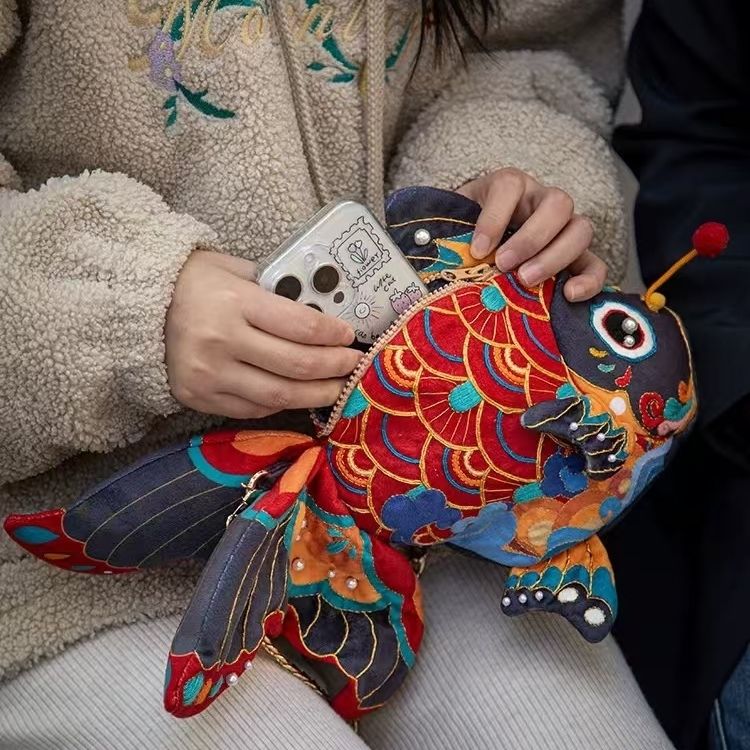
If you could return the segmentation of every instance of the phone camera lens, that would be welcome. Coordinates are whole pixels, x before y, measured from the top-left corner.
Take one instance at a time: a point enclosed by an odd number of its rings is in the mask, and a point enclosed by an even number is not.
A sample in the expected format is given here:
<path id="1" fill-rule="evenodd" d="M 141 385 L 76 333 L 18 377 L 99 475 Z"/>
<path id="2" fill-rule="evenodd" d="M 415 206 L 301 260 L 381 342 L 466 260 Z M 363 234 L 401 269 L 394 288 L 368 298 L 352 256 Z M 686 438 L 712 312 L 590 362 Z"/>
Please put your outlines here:
<path id="1" fill-rule="evenodd" d="M 307 306 L 317 311 L 322 313 L 322 309 L 317 305 L 313 303 L 307 303 Z"/>
<path id="2" fill-rule="evenodd" d="M 339 282 L 339 274 L 336 268 L 330 265 L 325 265 L 316 270 L 313 276 L 312 284 L 314 289 L 318 292 L 324 294 L 332 292 L 337 286 Z"/>
<path id="3" fill-rule="evenodd" d="M 285 276 L 277 283 L 274 290 L 276 294 L 287 298 L 291 300 L 297 300 L 302 292 L 302 286 L 300 281 L 294 276 Z"/>
<path id="4" fill-rule="evenodd" d="M 345 297 L 344 293 L 341 291 L 339 291 L 334 294 L 333 299 L 334 303 L 339 304 L 343 302 Z"/>

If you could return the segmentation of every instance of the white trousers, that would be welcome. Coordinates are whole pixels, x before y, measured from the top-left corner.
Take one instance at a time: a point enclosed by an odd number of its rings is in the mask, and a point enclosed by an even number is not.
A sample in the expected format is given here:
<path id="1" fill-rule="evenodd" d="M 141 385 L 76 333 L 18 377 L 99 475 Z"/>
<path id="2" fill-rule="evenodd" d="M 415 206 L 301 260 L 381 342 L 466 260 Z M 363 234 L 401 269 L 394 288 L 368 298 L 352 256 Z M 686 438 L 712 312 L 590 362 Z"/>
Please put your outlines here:
<path id="1" fill-rule="evenodd" d="M 0 750 L 279 750 L 548 750 L 667 750 L 672 747 L 639 690 L 618 646 L 610 637 L 597 645 L 586 644 L 573 628 L 554 615 L 532 615 L 512 620 L 499 612 L 504 570 L 494 565 L 452 554 L 429 567 L 422 578 L 427 632 L 415 668 L 390 704 L 361 721 L 359 736 L 331 710 L 321 697 L 266 657 L 258 657 L 255 668 L 201 715 L 188 720 L 171 718 L 162 708 L 161 690 L 166 655 L 179 618 L 171 617 L 106 631 L 25 672 L 0 687 Z"/>

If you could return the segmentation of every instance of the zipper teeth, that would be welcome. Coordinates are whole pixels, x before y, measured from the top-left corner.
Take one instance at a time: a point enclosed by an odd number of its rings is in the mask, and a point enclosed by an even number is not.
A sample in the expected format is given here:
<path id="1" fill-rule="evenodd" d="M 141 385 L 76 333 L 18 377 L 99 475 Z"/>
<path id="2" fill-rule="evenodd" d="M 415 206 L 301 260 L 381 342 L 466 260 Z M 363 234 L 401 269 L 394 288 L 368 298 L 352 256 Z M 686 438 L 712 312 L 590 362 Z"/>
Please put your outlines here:
<path id="1" fill-rule="evenodd" d="M 458 279 L 428 294 L 393 322 L 380 337 L 363 358 L 349 377 L 327 420 L 323 422 L 313 415 L 313 421 L 319 432 L 319 437 L 324 437 L 330 434 L 338 421 L 346 403 L 367 369 L 397 331 L 413 317 L 435 300 L 451 293 L 458 288 L 468 283 L 480 281 L 483 279 Z"/>

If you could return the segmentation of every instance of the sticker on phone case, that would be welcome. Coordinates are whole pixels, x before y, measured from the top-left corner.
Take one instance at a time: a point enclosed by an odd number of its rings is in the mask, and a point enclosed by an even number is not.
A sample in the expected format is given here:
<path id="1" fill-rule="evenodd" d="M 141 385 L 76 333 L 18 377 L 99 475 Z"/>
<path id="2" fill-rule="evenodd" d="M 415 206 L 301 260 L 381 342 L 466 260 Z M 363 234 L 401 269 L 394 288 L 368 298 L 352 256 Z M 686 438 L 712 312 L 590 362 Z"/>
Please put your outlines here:
<path id="1" fill-rule="evenodd" d="M 405 312 L 423 296 L 423 292 L 416 284 L 412 283 L 402 291 L 395 291 L 390 297 L 391 306 L 396 313 L 400 315 Z"/>
<path id="2" fill-rule="evenodd" d="M 338 238 L 334 242 L 330 250 L 332 256 L 344 271 L 354 289 L 360 286 L 386 264 L 390 261 L 390 251 L 382 245 L 373 226 L 361 216 L 357 221 L 352 225 Z"/>

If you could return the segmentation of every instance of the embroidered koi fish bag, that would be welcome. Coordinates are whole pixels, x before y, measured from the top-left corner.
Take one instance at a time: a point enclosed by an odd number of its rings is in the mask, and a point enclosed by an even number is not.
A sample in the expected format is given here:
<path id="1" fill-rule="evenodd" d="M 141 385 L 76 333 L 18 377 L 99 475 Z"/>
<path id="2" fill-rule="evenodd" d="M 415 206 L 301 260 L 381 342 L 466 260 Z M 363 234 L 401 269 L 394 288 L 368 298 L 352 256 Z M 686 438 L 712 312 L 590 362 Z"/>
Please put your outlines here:
<path id="1" fill-rule="evenodd" d="M 681 323 L 652 288 L 641 299 L 609 287 L 588 302 L 571 304 L 562 296 L 562 278 L 526 289 L 515 276 L 477 265 L 467 252 L 480 206 L 454 193 L 422 187 L 395 192 L 387 206 L 388 230 L 430 288 L 426 297 L 393 300 L 406 310 L 369 351 L 330 413 L 317 416 L 318 438 L 290 432 L 234 430 L 209 433 L 150 456 L 103 483 L 68 508 L 6 519 L 5 530 L 17 543 L 42 560 L 69 570 L 98 574 L 127 573 L 187 558 L 206 560 L 203 573 L 176 634 L 167 660 L 165 708 L 179 717 L 199 713 L 235 683 L 268 638 L 293 659 L 323 676 L 330 703 L 345 718 L 354 719 L 382 704 L 393 695 L 416 660 L 424 627 L 418 580 L 405 550 L 447 544 L 511 568 L 498 610 L 509 615 L 546 611 L 564 616 L 591 642 L 608 634 L 617 610 L 613 573 L 598 534 L 622 514 L 662 468 L 678 437 L 694 419 L 696 405 L 690 355 Z M 695 254 L 714 255 L 728 241 L 723 226 L 706 225 L 694 235 Z"/>

